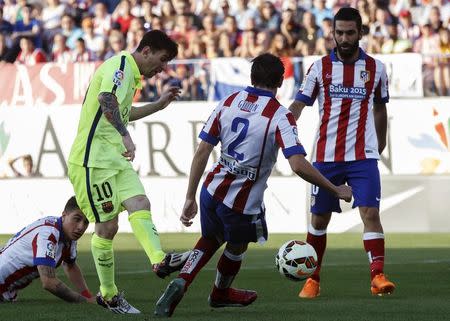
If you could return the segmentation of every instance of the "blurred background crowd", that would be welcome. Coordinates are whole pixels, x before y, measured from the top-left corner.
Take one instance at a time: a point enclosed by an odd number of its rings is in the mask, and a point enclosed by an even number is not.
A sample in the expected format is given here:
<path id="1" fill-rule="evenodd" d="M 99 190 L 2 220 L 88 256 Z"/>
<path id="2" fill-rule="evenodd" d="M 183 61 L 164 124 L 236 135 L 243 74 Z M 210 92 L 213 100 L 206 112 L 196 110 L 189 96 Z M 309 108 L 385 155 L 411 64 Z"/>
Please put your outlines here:
<path id="1" fill-rule="evenodd" d="M 183 100 L 206 100 L 209 83 L 209 59 L 220 57 L 237 57 L 250 58 L 267 51 L 282 57 L 300 57 L 293 60 L 301 66 L 301 57 L 328 54 L 333 47 L 332 24 L 333 15 L 341 6 L 351 6 L 359 9 L 363 19 L 363 38 L 360 46 L 370 54 L 385 54 L 415 52 L 423 55 L 424 92 L 426 96 L 450 95 L 450 2 L 446 0 L 251 0 L 124 0 L 120 1 L 70 0 L 1 0 L 0 5 L 0 60 L 4 63 L 14 63 L 30 65 L 47 62 L 79 62 L 102 61 L 124 50 L 133 51 L 146 31 L 154 29 L 164 30 L 179 43 L 179 52 L 176 62 L 164 73 L 146 81 L 139 100 L 151 100 L 159 95 L 164 86 L 179 85 L 183 90 Z M 301 68 L 296 68 L 296 79 L 301 79 Z"/>

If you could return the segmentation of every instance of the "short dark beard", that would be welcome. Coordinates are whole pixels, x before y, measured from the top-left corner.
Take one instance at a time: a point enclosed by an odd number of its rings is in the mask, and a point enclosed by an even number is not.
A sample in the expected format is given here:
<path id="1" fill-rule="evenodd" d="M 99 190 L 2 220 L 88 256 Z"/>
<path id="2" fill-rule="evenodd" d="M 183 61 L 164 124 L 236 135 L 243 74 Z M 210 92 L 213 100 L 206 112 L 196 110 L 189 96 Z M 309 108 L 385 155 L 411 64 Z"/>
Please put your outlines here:
<path id="1" fill-rule="evenodd" d="M 345 51 L 341 50 L 339 43 L 337 46 L 337 50 L 339 54 L 343 59 L 347 59 L 352 57 L 359 49 L 359 42 L 355 42 L 351 47 L 352 48 L 348 51 Z"/>

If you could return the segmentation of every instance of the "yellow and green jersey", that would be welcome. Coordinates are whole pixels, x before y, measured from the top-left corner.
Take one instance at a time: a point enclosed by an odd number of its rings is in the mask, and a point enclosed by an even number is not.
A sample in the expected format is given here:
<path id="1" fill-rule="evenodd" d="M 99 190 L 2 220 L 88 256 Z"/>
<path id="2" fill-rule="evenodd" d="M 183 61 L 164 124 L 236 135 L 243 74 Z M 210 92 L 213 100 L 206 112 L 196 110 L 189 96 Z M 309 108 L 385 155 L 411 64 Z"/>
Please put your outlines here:
<path id="1" fill-rule="evenodd" d="M 101 64 L 94 74 L 86 94 L 82 107 L 77 134 L 70 153 L 69 162 L 75 164 L 86 167 L 106 168 L 115 169 L 123 169 L 129 166 L 129 162 L 121 155 L 126 151 L 122 141 L 122 137 L 114 127 L 108 121 L 103 114 L 98 99 L 98 95 L 102 92 L 109 92 L 114 94 L 117 98 L 123 123 L 127 126 L 134 94 L 136 90 L 141 87 L 141 75 L 137 65 L 133 57 L 130 53 L 124 51 L 119 54 L 107 60 Z"/>

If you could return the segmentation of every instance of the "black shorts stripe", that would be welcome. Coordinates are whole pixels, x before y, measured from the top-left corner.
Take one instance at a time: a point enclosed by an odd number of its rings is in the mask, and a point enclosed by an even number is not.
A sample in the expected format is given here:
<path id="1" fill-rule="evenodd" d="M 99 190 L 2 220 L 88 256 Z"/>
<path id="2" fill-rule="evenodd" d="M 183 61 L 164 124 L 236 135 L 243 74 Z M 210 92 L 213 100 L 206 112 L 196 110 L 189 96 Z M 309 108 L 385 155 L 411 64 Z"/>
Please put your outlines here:
<path id="1" fill-rule="evenodd" d="M 95 218 L 96 222 L 100 222 L 100 217 L 95 206 L 91 190 L 90 183 L 90 178 L 89 169 L 91 168 L 85 167 L 86 177 L 86 190 L 91 208 Z"/>

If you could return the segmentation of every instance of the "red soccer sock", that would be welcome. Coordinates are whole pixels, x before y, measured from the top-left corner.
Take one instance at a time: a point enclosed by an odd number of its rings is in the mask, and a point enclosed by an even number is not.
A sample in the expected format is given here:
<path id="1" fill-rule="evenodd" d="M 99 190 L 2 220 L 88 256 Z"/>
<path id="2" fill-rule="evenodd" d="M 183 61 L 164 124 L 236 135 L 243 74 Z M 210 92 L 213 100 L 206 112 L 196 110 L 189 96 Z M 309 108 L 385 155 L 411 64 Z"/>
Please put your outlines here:
<path id="1" fill-rule="evenodd" d="M 373 279 L 375 275 L 383 273 L 384 269 L 385 244 L 384 239 L 384 234 L 382 233 L 368 232 L 363 234 L 363 240 L 365 251 L 367 252 L 370 264 L 371 279 Z"/>
<path id="2" fill-rule="evenodd" d="M 242 261 L 243 254 L 239 255 L 234 255 L 225 249 L 224 252 L 220 258 L 217 267 L 216 278 L 214 287 L 214 291 L 222 291 L 229 288 L 235 277 L 238 273 L 240 269 Z"/>
<path id="3" fill-rule="evenodd" d="M 312 275 L 311 278 L 320 283 L 320 273 L 322 261 L 326 249 L 327 237 L 326 230 L 315 230 L 311 225 L 308 230 L 306 242 L 313 246 L 317 254 L 318 261 L 317 263 L 317 267 L 315 271 Z"/>
<path id="4" fill-rule="evenodd" d="M 185 290 L 186 291 L 188 287 L 193 281 L 196 276 L 207 262 L 208 262 L 220 246 L 220 244 L 216 240 L 208 239 L 201 237 L 197 243 L 185 264 L 177 277 L 182 278 L 186 281 Z"/>

